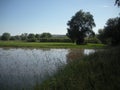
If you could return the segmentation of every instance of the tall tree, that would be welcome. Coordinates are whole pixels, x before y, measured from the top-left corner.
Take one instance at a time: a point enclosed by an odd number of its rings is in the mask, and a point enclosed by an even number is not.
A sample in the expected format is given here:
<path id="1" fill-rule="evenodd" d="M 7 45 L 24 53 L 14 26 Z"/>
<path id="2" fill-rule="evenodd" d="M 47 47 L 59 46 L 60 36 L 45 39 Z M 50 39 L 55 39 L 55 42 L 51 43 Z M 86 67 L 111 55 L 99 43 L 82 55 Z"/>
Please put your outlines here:
<path id="1" fill-rule="evenodd" d="M 70 27 L 66 30 L 68 30 L 67 36 L 74 42 L 76 42 L 76 44 L 83 44 L 84 42 L 84 38 L 85 38 L 87 34 L 91 34 L 94 35 L 94 32 L 92 30 L 93 27 L 95 27 L 95 25 L 93 17 L 89 12 L 84 12 L 81 10 L 79 11 L 72 17 L 70 21 L 68 21 L 67 25 Z"/>
<path id="2" fill-rule="evenodd" d="M 112 18 L 108 19 L 108 20 L 104 29 L 104 34 L 107 39 L 108 37 L 112 45 L 116 45 L 120 43 L 120 17 L 115 17 L 117 18 Z"/>
<path id="3" fill-rule="evenodd" d="M 112 18 L 108 19 L 108 20 L 105 27 L 104 28 L 101 32 L 101 34 L 99 31 L 99 37 L 102 37 L 101 40 L 106 42 L 107 44 L 116 45 L 120 44 L 120 17 L 115 17 L 117 18 Z"/>
<path id="4" fill-rule="evenodd" d="M 10 33 L 5 32 L 5 33 L 2 34 L 1 39 L 2 40 L 9 40 L 10 38 Z"/>

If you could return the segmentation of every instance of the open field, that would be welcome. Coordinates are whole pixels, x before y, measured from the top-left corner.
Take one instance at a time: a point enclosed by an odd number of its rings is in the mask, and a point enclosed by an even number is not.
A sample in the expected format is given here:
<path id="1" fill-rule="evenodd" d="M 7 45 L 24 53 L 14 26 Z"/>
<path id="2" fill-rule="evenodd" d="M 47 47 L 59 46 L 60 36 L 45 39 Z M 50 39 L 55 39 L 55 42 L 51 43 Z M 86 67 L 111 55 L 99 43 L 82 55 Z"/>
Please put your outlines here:
<path id="1" fill-rule="evenodd" d="M 103 48 L 107 45 L 101 44 L 91 44 L 89 43 L 85 45 L 77 45 L 73 43 L 58 43 L 54 42 L 56 43 L 50 42 L 47 43 L 47 42 L 42 43 L 44 42 L 27 42 L 13 41 L 0 41 L 0 47 L 26 47 L 41 48 Z"/>

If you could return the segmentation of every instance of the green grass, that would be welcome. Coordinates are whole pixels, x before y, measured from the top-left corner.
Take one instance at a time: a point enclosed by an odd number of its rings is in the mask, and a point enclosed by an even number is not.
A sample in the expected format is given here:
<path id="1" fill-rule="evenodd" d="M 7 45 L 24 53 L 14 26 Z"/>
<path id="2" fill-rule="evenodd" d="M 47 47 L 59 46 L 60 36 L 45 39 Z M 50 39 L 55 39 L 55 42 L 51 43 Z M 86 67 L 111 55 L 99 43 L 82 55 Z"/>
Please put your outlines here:
<path id="1" fill-rule="evenodd" d="M 42 42 L 27 42 L 13 41 L 0 41 L 0 47 L 28 47 L 43 48 L 102 48 L 106 46 L 102 44 L 91 44 L 81 45 L 77 45 L 73 43 L 58 43 L 54 42 L 56 43 L 48 42 L 49 43 L 45 42 L 44 43 Z"/>
<path id="2" fill-rule="evenodd" d="M 118 48 L 114 48 L 102 51 L 97 52 L 88 56 L 86 56 L 81 60 L 75 60 L 75 61 L 68 64 L 57 72 L 54 76 L 50 77 L 49 79 L 45 81 L 41 84 L 36 84 L 34 88 L 36 90 L 120 90 L 120 47 L 116 47 Z"/>

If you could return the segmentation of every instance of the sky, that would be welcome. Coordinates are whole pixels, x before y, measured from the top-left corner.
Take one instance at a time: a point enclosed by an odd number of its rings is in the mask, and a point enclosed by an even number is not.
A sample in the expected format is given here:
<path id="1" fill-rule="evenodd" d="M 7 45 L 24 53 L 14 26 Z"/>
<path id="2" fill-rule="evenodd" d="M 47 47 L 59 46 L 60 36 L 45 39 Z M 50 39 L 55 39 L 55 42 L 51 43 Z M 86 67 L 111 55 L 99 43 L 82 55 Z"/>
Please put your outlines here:
<path id="1" fill-rule="evenodd" d="M 79 11 L 79 10 L 83 10 L 85 12 L 89 12 L 95 17 L 93 17 L 96 24 L 96 27 L 92 30 L 96 33 L 99 31 L 97 30 L 104 27 L 106 22 L 109 18 L 113 18 L 119 16 L 120 10 L 117 6 L 114 5 L 114 1 L 116 0 L 0 0 L 0 34 L 1 36 L 4 32 L 8 32 L 12 35 L 19 35 L 23 33 L 32 33 L 36 34 L 36 33 L 40 34 L 44 32 L 48 32 L 52 34 L 66 34 L 67 32 L 67 23 L 71 18 L 71 17 L 75 15 L 75 13 Z"/>

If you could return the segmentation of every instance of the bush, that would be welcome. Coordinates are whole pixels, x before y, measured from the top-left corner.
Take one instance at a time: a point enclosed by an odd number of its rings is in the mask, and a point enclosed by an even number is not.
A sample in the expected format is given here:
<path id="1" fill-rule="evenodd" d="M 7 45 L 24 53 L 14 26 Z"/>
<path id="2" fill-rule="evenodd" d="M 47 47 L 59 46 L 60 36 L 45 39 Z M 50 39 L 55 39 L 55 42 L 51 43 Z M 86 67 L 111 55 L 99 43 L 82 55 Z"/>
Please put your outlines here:
<path id="1" fill-rule="evenodd" d="M 98 38 L 94 37 L 93 38 L 89 38 L 87 39 L 86 37 L 85 42 L 88 43 L 101 43 L 101 42 Z"/>
<path id="2" fill-rule="evenodd" d="M 36 42 L 38 40 L 35 38 L 31 38 L 26 40 L 28 41 L 26 42 Z"/>
<path id="3" fill-rule="evenodd" d="M 69 39 L 55 38 L 42 38 L 41 37 L 40 42 L 71 42 L 71 40 Z"/>

